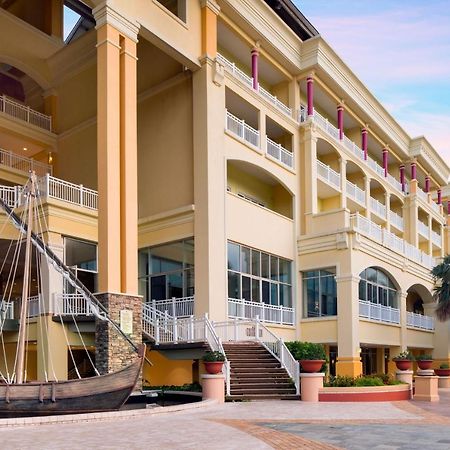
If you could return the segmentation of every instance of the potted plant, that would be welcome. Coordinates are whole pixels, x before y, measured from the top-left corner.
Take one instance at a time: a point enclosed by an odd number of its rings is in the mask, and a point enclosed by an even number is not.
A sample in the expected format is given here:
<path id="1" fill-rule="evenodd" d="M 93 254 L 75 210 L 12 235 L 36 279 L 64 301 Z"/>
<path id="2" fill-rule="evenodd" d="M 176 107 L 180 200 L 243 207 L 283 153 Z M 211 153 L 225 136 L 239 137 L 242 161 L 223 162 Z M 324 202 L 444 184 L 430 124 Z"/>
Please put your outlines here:
<path id="1" fill-rule="evenodd" d="M 450 376 L 450 368 L 449 364 L 445 363 L 444 363 L 440 365 L 439 369 L 436 369 L 434 370 L 436 375 L 439 376 Z"/>
<path id="2" fill-rule="evenodd" d="M 392 359 L 395 363 L 398 370 L 410 370 L 412 366 L 412 361 L 414 360 L 414 356 L 408 351 L 404 351 Z"/>
<path id="3" fill-rule="evenodd" d="M 209 351 L 202 357 L 205 367 L 206 371 L 210 374 L 217 374 L 221 372 L 225 359 L 225 355 L 218 351 Z"/>
<path id="4" fill-rule="evenodd" d="M 424 354 L 416 356 L 416 359 L 419 369 L 423 370 L 427 370 L 431 369 L 432 364 L 433 360 L 431 355 L 427 354 Z"/>
<path id="5" fill-rule="evenodd" d="M 287 347 L 295 359 L 299 361 L 302 369 L 302 371 L 309 373 L 319 372 L 326 361 L 326 353 L 323 345 L 309 342 L 291 341 L 293 342 L 286 342 Z"/>

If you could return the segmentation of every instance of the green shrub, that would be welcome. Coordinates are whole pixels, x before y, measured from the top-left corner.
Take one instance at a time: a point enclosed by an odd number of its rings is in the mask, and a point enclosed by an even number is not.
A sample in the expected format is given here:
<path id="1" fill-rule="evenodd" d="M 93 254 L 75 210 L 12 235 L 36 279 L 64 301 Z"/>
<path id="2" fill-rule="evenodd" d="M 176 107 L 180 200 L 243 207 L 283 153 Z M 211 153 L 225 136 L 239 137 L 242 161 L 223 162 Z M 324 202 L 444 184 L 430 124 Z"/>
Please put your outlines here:
<path id="1" fill-rule="evenodd" d="M 410 351 L 406 350 L 407 351 L 402 352 L 398 355 L 393 358 L 393 361 L 400 360 L 409 360 L 413 361 L 414 360 L 414 356 Z"/>
<path id="2" fill-rule="evenodd" d="M 325 386 L 330 387 L 351 387 L 355 386 L 355 381 L 354 377 L 348 376 L 342 376 L 339 375 L 335 376 L 330 376 L 328 383 L 325 383 Z"/>
<path id="3" fill-rule="evenodd" d="M 370 376 L 360 376 L 362 377 L 357 377 L 355 380 L 355 386 L 359 387 L 368 386 L 383 386 L 384 384 L 382 379 L 378 377 Z"/>
<path id="4" fill-rule="evenodd" d="M 390 379 L 388 383 L 386 384 L 389 385 L 394 385 L 407 384 L 409 384 L 402 381 L 395 379 Z"/>
<path id="5" fill-rule="evenodd" d="M 225 355 L 222 353 L 218 351 L 208 351 L 202 358 L 204 362 L 221 362 L 225 361 Z"/>
<path id="6" fill-rule="evenodd" d="M 287 347 L 293 356 L 297 360 L 327 360 L 326 355 L 325 349 L 323 345 L 314 343 L 297 341 L 285 342 Z"/>
<path id="7" fill-rule="evenodd" d="M 202 392 L 202 386 L 198 383 L 191 383 L 193 384 L 176 385 L 172 385 L 152 386 L 146 386 L 145 385 L 144 390 L 151 390 L 172 391 L 177 391 L 198 392 Z"/>
<path id="8" fill-rule="evenodd" d="M 367 377 L 374 378 L 378 378 L 382 380 L 383 382 L 383 384 L 388 385 L 391 380 L 391 376 L 388 374 L 381 373 L 377 373 L 375 374 L 367 375 Z"/>
<path id="9" fill-rule="evenodd" d="M 433 359 L 431 354 L 423 354 L 415 357 L 416 360 L 419 361 L 428 361 Z"/>
<path id="10" fill-rule="evenodd" d="M 450 368 L 449 364 L 446 363 L 442 363 L 439 368 L 442 369 L 448 369 Z"/>

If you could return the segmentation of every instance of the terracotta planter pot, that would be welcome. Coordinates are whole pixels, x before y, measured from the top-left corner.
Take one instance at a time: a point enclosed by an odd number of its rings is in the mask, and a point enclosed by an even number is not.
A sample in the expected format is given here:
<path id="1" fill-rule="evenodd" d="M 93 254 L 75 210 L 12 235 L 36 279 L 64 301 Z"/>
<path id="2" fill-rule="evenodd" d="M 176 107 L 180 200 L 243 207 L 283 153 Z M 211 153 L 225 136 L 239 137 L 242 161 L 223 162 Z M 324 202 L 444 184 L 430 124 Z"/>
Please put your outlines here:
<path id="1" fill-rule="evenodd" d="M 422 370 L 426 370 L 431 369 L 432 363 L 434 361 L 430 360 L 419 360 L 417 361 L 418 367 Z"/>
<path id="2" fill-rule="evenodd" d="M 298 361 L 300 362 L 303 372 L 311 373 L 318 372 L 319 372 L 325 362 L 325 360 L 302 360 Z"/>
<path id="3" fill-rule="evenodd" d="M 445 377 L 450 376 L 450 368 L 448 369 L 434 369 L 436 375 L 438 376 Z"/>
<path id="4" fill-rule="evenodd" d="M 204 361 L 205 368 L 208 373 L 211 374 L 219 374 L 222 370 L 223 365 L 224 363 L 223 361 L 219 361 L 209 362 Z"/>
<path id="5" fill-rule="evenodd" d="M 410 360 L 401 359 L 397 360 L 394 360 L 395 363 L 398 370 L 410 370 L 412 366 L 412 361 Z"/>

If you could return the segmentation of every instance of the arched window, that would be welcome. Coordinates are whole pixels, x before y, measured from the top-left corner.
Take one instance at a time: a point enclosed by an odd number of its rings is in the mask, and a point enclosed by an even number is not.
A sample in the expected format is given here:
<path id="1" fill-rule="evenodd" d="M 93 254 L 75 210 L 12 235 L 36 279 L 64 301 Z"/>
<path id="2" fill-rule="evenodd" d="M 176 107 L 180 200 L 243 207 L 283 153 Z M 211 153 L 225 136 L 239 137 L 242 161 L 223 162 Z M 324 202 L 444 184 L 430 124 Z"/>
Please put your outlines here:
<path id="1" fill-rule="evenodd" d="M 372 303 L 398 308 L 397 303 L 397 290 L 392 280 L 386 273 L 379 269 L 371 267 L 366 269 L 360 274 L 359 293 L 359 299 L 363 301 L 368 301 Z"/>

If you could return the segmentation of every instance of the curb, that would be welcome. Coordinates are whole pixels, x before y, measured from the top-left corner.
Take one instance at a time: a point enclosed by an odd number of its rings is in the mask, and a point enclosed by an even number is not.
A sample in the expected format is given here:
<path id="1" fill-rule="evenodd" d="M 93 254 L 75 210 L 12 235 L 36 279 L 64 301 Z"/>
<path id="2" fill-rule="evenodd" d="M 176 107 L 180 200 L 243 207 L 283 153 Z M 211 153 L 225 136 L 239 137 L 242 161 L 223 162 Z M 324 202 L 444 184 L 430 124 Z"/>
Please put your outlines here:
<path id="1" fill-rule="evenodd" d="M 83 423 L 102 421 L 115 420 L 119 419 L 123 420 L 131 418 L 135 418 L 172 413 L 188 410 L 200 409 L 211 406 L 216 405 L 218 401 L 212 400 L 204 400 L 204 401 L 179 405 L 175 405 L 166 407 L 160 407 L 152 409 L 141 409 L 95 413 L 89 413 L 62 415 L 54 416 L 15 418 L 0 419 L 0 428 L 17 427 L 54 424 Z"/>

